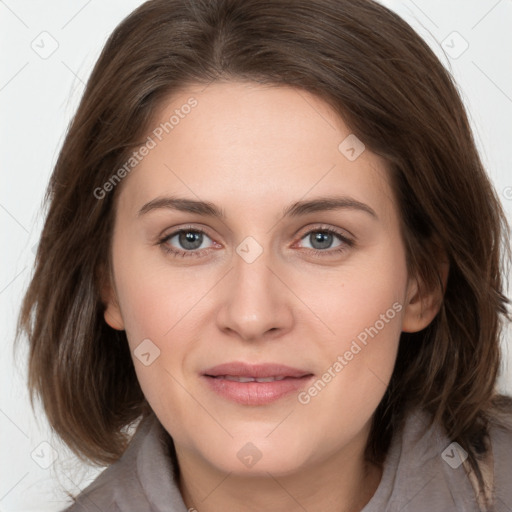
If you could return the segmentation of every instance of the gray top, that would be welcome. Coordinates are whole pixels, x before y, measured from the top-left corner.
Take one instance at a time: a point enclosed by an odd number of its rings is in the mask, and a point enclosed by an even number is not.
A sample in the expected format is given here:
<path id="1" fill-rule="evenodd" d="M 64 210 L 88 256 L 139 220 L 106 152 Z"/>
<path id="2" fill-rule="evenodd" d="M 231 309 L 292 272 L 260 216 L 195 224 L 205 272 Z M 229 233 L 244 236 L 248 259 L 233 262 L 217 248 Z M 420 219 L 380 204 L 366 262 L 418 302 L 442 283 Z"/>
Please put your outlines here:
<path id="1" fill-rule="evenodd" d="M 479 512 L 473 488 L 467 476 L 458 451 L 450 442 L 440 426 L 434 425 L 429 430 L 426 413 L 417 411 L 410 414 L 405 424 L 402 434 L 394 437 L 386 458 L 381 481 L 374 495 L 361 512 L 442 512 L 446 511 Z M 68 508 L 65 512 L 107 512 L 188 512 L 175 480 L 174 464 L 169 451 L 170 437 L 155 416 L 151 415 L 141 422 L 123 456 L 105 470 L 78 496 L 75 504 Z M 494 459 L 495 512 L 512 512 L 512 431 L 491 427 L 490 434 Z"/>

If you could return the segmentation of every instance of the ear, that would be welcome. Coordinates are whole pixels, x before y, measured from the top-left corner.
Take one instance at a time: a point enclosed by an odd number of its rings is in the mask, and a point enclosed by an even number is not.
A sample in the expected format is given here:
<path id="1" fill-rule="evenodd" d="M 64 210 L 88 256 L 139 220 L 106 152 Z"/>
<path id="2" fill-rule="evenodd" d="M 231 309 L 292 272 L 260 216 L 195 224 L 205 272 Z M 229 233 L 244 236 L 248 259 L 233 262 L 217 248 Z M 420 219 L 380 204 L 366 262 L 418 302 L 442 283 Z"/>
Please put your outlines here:
<path id="1" fill-rule="evenodd" d="M 104 314 L 104 318 L 107 324 L 114 329 L 119 330 L 124 330 L 124 324 L 115 288 L 112 284 L 113 282 L 113 276 L 105 270 L 105 266 L 102 266 L 99 272 L 100 292 L 102 302 L 105 307 Z"/>
<path id="2" fill-rule="evenodd" d="M 449 264 L 447 259 L 443 258 L 438 265 L 438 269 L 441 280 L 441 283 L 433 289 L 425 293 L 420 293 L 420 288 L 425 288 L 419 282 L 417 277 L 410 278 L 408 285 L 406 303 L 402 320 L 402 332 L 417 332 L 428 326 L 432 321 L 439 311 L 442 304 L 447 282 L 449 270 Z"/>

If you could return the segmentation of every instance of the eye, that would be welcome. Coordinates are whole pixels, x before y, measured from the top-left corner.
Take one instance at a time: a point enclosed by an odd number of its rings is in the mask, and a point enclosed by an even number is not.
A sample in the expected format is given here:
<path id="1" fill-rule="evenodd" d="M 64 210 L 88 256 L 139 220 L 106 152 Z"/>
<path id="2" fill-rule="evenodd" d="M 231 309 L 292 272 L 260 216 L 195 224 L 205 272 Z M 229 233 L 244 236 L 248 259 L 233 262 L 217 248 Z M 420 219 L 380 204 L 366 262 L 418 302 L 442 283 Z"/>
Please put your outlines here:
<path id="1" fill-rule="evenodd" d="M 322 256 L 331 255 L 334 253 L 341 253 L 354 245 L 354 242 L 345 236 L 340 232 L 332 228 L 327 228 L 321 227 L 307 232 L 301 239 L 302 240 L 306 239 L 312 246 L 311 248 L 305 247 L 308 249 L 316 256 Z M 331 250 L 333 242 L 337 237 L 341 242 Z"/>
<path id="2" fill-rule="evenodd" d="M 189 256 L 201 256 L 206 248 L 203 245 L 205 237 L 211 240 L 207 233 L 200 229 L 189 227 L 191 228 L 183 228 L 168 235 L 157 242 L 162 246 L 163 250 L 176 256 L 188 257 Z M 178 249 L 174 248 L 178 244 Z M 174 246 L 170 243 L 176 244 Z"/>
<path id="3" fill-rule="evenodd" d="M 205 231 L 201 229 L 192 227 L 185 227 L 174 232 L 160 239 L 158 243 L 165 252 L 173 256 L 178 256 L 185 257 L 194 256 L 199 257 L 208 252 L 208 248 L 206 238 L 212 241 Z M 300 240 L 306 239 L 312 246 L 311 248 L 305 247 L 305 249 L 313 255 L 322 257 L 340 253 L 347 250 L 354 245 L 354 242 L 335 229 L 324 227 L 319 227 L 305 233 Z M 335 238 L 341 241 L 337 246 L 331 247 Z"/>

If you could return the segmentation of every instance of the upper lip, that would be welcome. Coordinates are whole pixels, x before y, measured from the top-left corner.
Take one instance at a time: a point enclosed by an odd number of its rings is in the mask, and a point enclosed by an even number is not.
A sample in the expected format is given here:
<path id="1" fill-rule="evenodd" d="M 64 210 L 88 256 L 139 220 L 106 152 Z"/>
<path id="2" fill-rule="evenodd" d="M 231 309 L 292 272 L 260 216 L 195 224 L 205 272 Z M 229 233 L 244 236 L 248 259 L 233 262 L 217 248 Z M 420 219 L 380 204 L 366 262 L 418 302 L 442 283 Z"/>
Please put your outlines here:
<path id="1" fill-rule="evenodd" d="M 297 378 L 312 375 L 312 373 L 298 368 L 294 368 L 286 365 L 272 363 L 250 364 L 242 362 L 228 362 L 210 368 L 204 371 L 203 375 L 215 377 L 228 375 L 233 376 L 261 378 L 282 376 L 283 377 L 293 377 Z"/>

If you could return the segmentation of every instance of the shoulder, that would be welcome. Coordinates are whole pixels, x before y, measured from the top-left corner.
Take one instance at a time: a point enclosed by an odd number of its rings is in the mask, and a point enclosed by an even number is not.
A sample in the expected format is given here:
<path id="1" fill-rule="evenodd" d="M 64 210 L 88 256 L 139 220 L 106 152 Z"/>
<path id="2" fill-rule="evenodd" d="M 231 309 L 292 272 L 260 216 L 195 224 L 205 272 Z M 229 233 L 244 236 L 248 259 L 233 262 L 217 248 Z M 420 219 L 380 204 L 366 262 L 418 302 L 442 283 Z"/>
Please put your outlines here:
<path id="1" fill-rule="evenodd" d="M 371 512 L 385 510 L 399 510 L 407 504 L 417 512 L 436 510 L 454 510 L 468 512 L 484 511 L 488 502 L 487 489 L 481 497 L 466 453 L 459 444 L 448 437 L 443 426 L 433 420 L 433 415 L 417 408 L 408 413 L 402 428 L 395 433 L 393 443 L 388 453 L 383 481 L 386 492 L 380 491 L 380 499 L 386 494 L 386 500 L 368 508 L 364 512 Z M 491 416 L 488 431 L 488 451 L 479 461 L 479 466 L 485 471 L 488 467 L 490 472 L 491 494 L 497 510 L 502 510 L 504 506 L 511 507 L 512 499 L 510 483 L 512 479 L 512 407 L 509 412 L 504 412 Z"/>
<path id="2" fill-rule="evenodd" d="M 84 489 L 80 493 L 75 499 L 74 503 L 63 512 L 91 512 L 99 510 L 107 510 L 115 512 L 120 510 L 117 504 L 117 496 L 123 492 L 123 488 L 129 482 L 133 483 L 134 475 L 127 465 L 118 461 L 99 474 L 95 480 Z"/>
<path id="3" fill-rule="evenodd" d="M 177 481 L 178 469 L 173 440 L 153 413 L 141 421 L 126 450 L 122 457 L 97 477 L 76 499 L 75 503 L 65 512 L 98 512 L 98 510 L 147 512 L 164 511 L 171 512 L 186 509 L 180 493 Z"/>
<path id="4" fill-rule="evenodd" d="M 134 505 L 141 506 L 138 502 L 144 494 L 138 474 L 138 463 L 143 446 L 154 431 L 154 419 L 147 418 L 140 423 L 125 452 L 121 458 L 103 471 L 75 498 L 75 502 L 63 512 L 96 512 L 100 510 L 108 510 L 114 512 L 122 510 L 122 503 L 128 500 Z M 146 509 L 140 507 L 141 511 Z"/>
<path id="5" fill-rule="evenodd" d="M 512 508 L 512 486 L 510 485 L 512 481 L 512 398 L 508 397 L 501 397 L 497 407 L 490 420 L 489 429 L 489 434 L 491 453 L 491 461 L 490 466 L 493 473 L 494 489 L 494 496 L 497 508 L 504 505 Z"/>
<path id="6" fill-rule="evenodd" d="M 468 479 L 460 457 L 454 444 L 447 436 L 442 426 L 433 421 L 433 416 L 422 409 L 415 408 L 407 411 L 401 426 L 394 432 L 392 442 L 385 459 L 381 483 L 372 499 L 363 510 L 367 512 L 391 512 L 404 511 L 425 512 L 455 510 L 459 512 L 478 512 L 471 484 Z"/>

